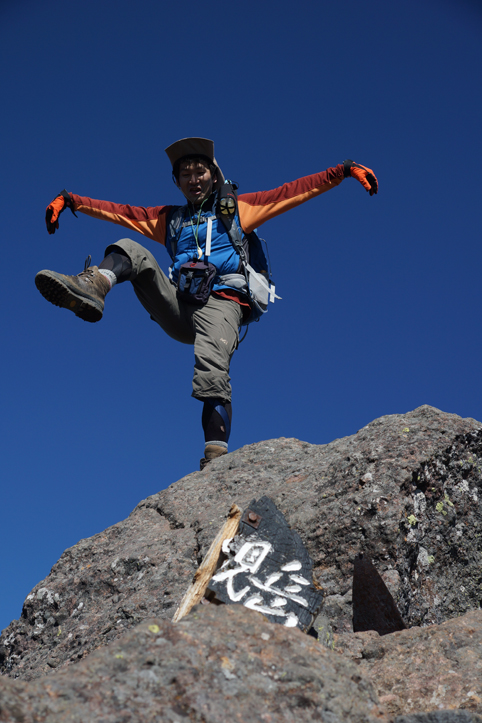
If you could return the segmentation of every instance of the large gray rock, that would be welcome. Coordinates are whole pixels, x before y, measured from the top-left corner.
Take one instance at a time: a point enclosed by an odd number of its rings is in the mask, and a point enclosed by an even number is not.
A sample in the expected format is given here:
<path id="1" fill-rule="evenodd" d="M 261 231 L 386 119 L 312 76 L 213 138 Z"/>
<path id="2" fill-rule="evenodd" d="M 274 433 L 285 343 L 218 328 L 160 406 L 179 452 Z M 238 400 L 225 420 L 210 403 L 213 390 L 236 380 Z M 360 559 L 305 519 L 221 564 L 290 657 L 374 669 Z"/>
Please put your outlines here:
<path id="1" fill-rule="evenodd" d="M 191 614 L 176 624 L 158 618 L 138 626 L 110 645 L 101 648 L 76 666 L 28 683 L 0 677 L 0 720 L 4 723 L 46 721 L 50 723 L 85 723 L 92 720 L 107 723 L 139 723 L 156 721 L 225 723 L 229 721 L 250 722 L 292 722 L 325 721 L 329 723 L 375 723 L 380 713 L 372 686 L 360 677 L 356 665 L 321 646 L 311 637 L 295 629 L 268 622 L 261 614 L 239 606 L 221 606 L 209 605 L 196 607 Z"/>
<path id="2" fill-rule="evenodd" d="M 482 424 L 425 406 L 407 414 L 383 417 L 366 426 L 355 435 L 319 446 L 285 438 L 250 445 L 213 462 L 202 472 L 196 472 L 140 503 L 126 520 L 66 551 L 46 578 L 27 596 L 20 620 L 12 622 L 1 636 L 0 656 L 3 674 L 28 680 L 76 663 L 88 653 L 123 635 L 132 626 L 148 618 L 170 619 L 193 575 L 234 501 L 243 508 L 253 499 L 268 494 L 301 537 L 314 561 L 314 577 L 325 589 L 326 603 L 316 626 L 331 645 L 332 632 L 351 632 L 351 581 L 355 554 L 361 551 L 373 561 L 398 603 L 406 626 L 435 624 L 479 607 L 481 578 L 480 567 L 482 523 L 480 513 L 482 450 Z"/>
<path id="3" fill-rule="evenodd" d="M 475 715 L 482 713 L 482 610 L 476 610 L 438 625 L 413 628 L 380 637 L 376 632 L 346 633 L 335 636 L 335 651 L 358 663 L 359 675 L 371 682 L 378 695 L 381 708 L 389 715 L 416 714 L 444 709 L 460 709 Z M 396 723 L 416 723 L 417 719 L 407 718 Z M 443 723 L 445 718 L 433 718 L 433 723 Z M 419 720 L 430 723 L 431 718 Z M 453 719 L 447 718 L 447 723 Z"/>

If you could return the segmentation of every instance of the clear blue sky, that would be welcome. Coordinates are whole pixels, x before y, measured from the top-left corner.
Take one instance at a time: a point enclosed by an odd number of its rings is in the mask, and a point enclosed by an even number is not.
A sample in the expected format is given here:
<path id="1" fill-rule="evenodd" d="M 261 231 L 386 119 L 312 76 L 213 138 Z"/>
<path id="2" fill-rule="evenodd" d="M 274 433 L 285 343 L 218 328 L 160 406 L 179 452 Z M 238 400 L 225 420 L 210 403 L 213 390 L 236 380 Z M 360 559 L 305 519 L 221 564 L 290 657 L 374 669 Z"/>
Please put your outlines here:
<path id="1" fill-rule="evenodd" d="M 140 206 L 180 202 L 163 148 L 178 138 L 193 135 L 214 138 L 220 167 L 246 192 L 269 189 L 352 158 L 375 169 L 381 192 L 372 199 L 354 179 L 263 226 L 281 300 L 248 335 L 232 362 L 234 420 L 230 449 L 283 435 L 322 444 L 352 434 L 378 416 L 406 412 L 424 403 L 482 421 L 480 312 L 481 308 L 482 9 L 476 0 L 328 1 L 171 3 L 87 0 L 77 5 L 58 0 L 3 0 L 0 8 L 1 136 L 3 269 L 0 293 L 2 306 L 1 561 L 0 629 L 19 616 L 25 596 L 49 571 L 64 549 L 126 517 L 138 501 L 197 469 L 203 449 L 200 403 L 190 398 L 193 350 L 166 337 L 139 305 L 129 284 L 117 287 L 107 299 L 105 319 L 90 325 L 44 301 L 33 284 L 37 270 L 48 268 L 72 275 L 81 271 L 87 254 L 98 264 L 106 245 L 127 234 L 122 228 L 65 212 L 56 235 L 48 236 L 44 223 L 45 206 L 63 187 L 78 194 Z M 145 240 L 166 270 L 166 250 Z"/>

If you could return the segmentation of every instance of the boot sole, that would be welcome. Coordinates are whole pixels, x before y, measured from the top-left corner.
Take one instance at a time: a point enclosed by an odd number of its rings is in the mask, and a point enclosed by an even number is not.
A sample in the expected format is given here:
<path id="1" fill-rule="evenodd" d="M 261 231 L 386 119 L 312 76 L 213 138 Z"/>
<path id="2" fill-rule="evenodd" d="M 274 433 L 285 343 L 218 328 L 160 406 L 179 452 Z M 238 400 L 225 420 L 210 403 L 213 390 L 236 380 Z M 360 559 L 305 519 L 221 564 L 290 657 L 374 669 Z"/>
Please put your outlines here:
<path id="1" fill-rule="evenodd" d="M 52 271 L 45 270 L 39 272 L 35 278 L 35 283 L 37 288 L 44 298 L 54 305 L 70 310 L 78 317 L 88 322 L 94 323 L 100 321 L 103 315 L 103 308 L 96 299 L 80 292 L 69 284 L 65 279 L 61 279 Z"/>

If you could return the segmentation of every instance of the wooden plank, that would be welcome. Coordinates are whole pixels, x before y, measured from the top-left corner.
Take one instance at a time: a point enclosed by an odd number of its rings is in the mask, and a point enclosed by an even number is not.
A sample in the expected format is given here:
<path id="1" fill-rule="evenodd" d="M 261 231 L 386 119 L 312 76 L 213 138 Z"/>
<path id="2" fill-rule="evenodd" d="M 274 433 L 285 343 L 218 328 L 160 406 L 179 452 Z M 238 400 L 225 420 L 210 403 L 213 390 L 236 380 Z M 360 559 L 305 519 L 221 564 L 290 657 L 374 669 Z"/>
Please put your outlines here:
<path id="1" fill-rule="evenodd" d="M 216 569 L 224 540 L 229 539 L 235 536 L 238 530 L 239 524 L 242 514 L 242 510 L 235 504 L 233 504 L 228 514 L 226 522 L 212 543 L 206 555 L 194 576 L 192 584 L 188 589 L 174 615 L 172 622 L 177 622 L 190 612 L 193 606 L 199 603 L 203 597 L 207 586 Z"/>

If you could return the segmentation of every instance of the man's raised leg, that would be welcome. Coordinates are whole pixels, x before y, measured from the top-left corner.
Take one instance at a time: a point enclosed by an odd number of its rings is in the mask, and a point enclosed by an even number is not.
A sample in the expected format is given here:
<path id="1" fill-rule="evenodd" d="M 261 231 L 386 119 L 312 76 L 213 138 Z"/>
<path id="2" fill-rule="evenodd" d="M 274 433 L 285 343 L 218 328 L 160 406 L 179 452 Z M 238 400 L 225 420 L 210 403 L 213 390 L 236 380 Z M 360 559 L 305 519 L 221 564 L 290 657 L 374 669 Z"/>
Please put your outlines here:
<path id="1" fill-rule="evenodd" d="M 150 315 L 164 330 L 171 337 L 184 343 L 194 344 L 194 332 L 191 319 L 193 310 L 179 303 L 175 288 L 160 268 L 154 256 L 146 249 L 139 244 L 129 239 L 122 239 L 107 248 L 102 262 L 98 266 L 90 266 L 90 255 L 87 260 L 83 271 L 75 276 L 69 276 L 45 269 L 36 275 L 35 282 L 40 292 L 47 300 L 56 305 L 70 310 L 83 319 L 90 322 L 98 322 L 103 316 L 105 297 L 114 285 L 130 280 L 137 296 Z"/>

